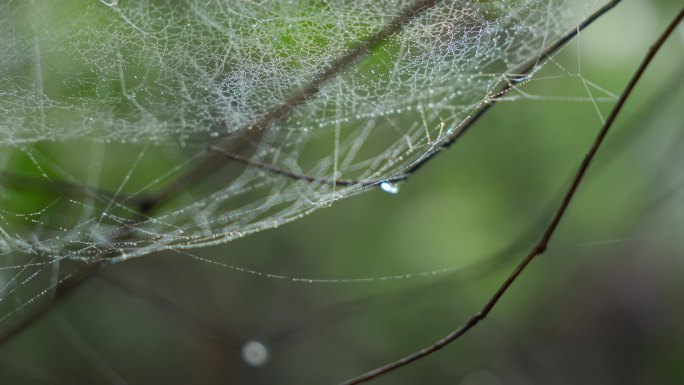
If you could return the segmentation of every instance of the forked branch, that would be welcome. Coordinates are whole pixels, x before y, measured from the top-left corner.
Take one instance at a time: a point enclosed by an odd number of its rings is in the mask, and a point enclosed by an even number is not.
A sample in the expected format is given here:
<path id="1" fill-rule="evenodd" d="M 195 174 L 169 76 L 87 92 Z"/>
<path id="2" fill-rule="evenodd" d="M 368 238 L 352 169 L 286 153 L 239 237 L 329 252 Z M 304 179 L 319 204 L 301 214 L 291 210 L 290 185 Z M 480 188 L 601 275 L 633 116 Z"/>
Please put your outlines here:
<path id="1" fill-rule="evenodd" d="M 633 75 L 607 119 L 595 138 L 579 167 L 552 218 L 539 239 L 524 258 L 519 263 L 483 307 L 469 318 L 457 329 L 438 341 L 427 347 L 412 354 L 347 381 L 342 385 L 351 385 L 363 383 L 391 372 L 436 352 L 457 340 L 486 317 L 527 267 L 535 258 L 544 253 L 560 222 L 567 210 L 605 138 L 630 95 L 657 53 L 684 17 L 684 7 L 673 20 L 650 49 Z"/>
<path id="2" fill-rule="evenodd" d="M 512 90 L 519 84 L 515 81 L 509 81 L 492 93 L 488 102 L 483 102 L 474 113 L 464 120 L 444 139 L 436 150 L 412 164 L 408 170 L 401 174 L 386 179 L 366 180 L 322 178 L 304 174 L 295 173 L 275 166 L 262 163 L 240 155 L 220 146 L 214 145 L 210 147 L 211 151 L 232 160 L 279 175 L 293 179 L 339 186 L 354 186 L 367 187 L 379 185 L 383 182 L 401 182 L 406 180 L 414 173 L 431 160 L 443 150 L 449 147 L 465 134 L 490 108 L 496 104 L 498 99 Z M 571 30 L 542 50 L 537 57 L 532 58 L 518 67 L 513 71 L 517 78 L 524 78 L 536 69 L 541 64 L 557 52 L 582 31 L 618 4 L 622 0 L 613 0 L 608 2 Z M 352 62 L 348 60 L 337 60 L 345 65 L 339 64 L 330 68 L 337 68 L 341 71 Z M 414 8 L 423 10 L 436 4 L 436 2 L 429 2 L 430 4 L 424 3 Z M 319 90 L 321 84 L 307 87 L 311 90 Z M 374 38 L 372 41 L 376 46 L 379 42 Z M 405 15 L 400 20 L 408 21 Z M 288 103 L 289 107 L 294 108 L 294 104 Z M 313 96 L 310 90 L 306 95 Z M 370 48 L 365 48 L 364 52 L 368 52 Z M 280 114 L 281 119 L 286 115 Z M 328 74 L 326 79 L 332 76 Z M 405 14 L 415 14 L 406 12 Z M 360 57 L 360 53 L 355 56 Z"/>

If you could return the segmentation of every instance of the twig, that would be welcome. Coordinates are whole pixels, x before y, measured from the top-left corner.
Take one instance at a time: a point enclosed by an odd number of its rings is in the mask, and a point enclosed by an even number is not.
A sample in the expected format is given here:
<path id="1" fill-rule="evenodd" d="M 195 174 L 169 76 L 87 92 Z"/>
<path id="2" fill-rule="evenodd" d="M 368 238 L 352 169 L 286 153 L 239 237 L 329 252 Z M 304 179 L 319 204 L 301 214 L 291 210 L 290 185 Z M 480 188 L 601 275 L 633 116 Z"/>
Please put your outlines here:
<path id="1" fill-rule="evenodd" d="M 228 159 L 230 159 L 246 165 L 270 172 L 274 174 L 279 175 L 296 180 L 300 180 L 308 182 L 339 186 L 357 186 L 366 187 L 376 185 L 387 180 L 362 180 L 340 179 L 333 179 L 321 177 L 316 177 L 304 174 L 298 174 L 276 166 L 267 164 L 236 154 L 234 154 L 222 148 L 211 146 L 209 150 L 213 151 Z"/>
<path id="2" fill-rule="evenodd" d="M 437 149 L 415 163 L 406 171 L 399 175 L 384 179 L 368 180 L 341 179 L 335 180 L 328 178 L 316 177 L 304 174 L 294 173 L 280 168 L 255 161 L 217 146 L 210 147 L 211 150 L 222 154 L 226 157 L 252 167 L 263 169 L 289 178 L 331 185 L 369 187 L 385 182 L 395 183 L 404 181 L 435 157 L 438 153 L 454 144 L 459 139 L 493 106 L 497 103 L 500 97 L 514 89 L 519 82 L 512 80 L 503 85 L 498 91 L 494 92 L 487 103 L 482 103 L 473 114 L 461 122 L 453 132 L 447 136 Z M 522 64 L 512 72 L 519 78 L 523 78 L 548 59 L 582 31 L 618 4 L 622 0 L 612 0 L 600 8 L 578 25 L 566 33 L 541 51 L 539 55 Z"/>
<path id="3" fill-rule="evenodd" d="M 484 306 L 457 329 L 433 344 L 412 354 L 343 383 L 345 385 L 351 385 L 363 383 L 391 372 L 436 352 L 458 339 L 485 318 L 526 268 L 536 257 L 544 253 L 547 248 L 548 244 L 570 204 L 599 148 L 629 96 L 651 62 L 664 43 L 684 17 L 684 7 L 674 19 L 650 49 L 631 79 L 602 127 L 580 165 L 552 219 L 537 242 L 523 259 L 519 263 Z"/>
<path id="4" fill-rule="evenodd" d="M 581 23 L 544 50 L 538 58 L 532 58 L 521 66 L 515 73 L 519 75 L 527 75 L 542 62 L 546 61 L 552 54 L 556 52 L 586 28 L 622 1 L 620 0 L 611 0 L 592 14 Z M 450 134 L 440 148 L 442 150 L 448 148 L 467 132 L 470 127 L 477 121 L 493 106 L 497 103 L 497 98 L 505 94 L 517 85 L 517 82 L 510 81 L 497 91 L 488 102 L 483 104 L 481 108 L 460 124 L 459 128 Z M 409 175 L 415 172 L 436 156 L 440 151 L 435 151 L 414 164 L 406 173 Z"/>
<path id="5" fill-rule="evenodd" d="M 405 9 L 389 24 L 357 46 L 327 65 L 325 70 L 313 77 L 313 79 L 283 103 L 272 110 L 257 122 L 237 130 L 249 132 L 243 140 L 248 142 L 252 139 L 250 135 L 258 136 L 262 134 L 273 125 L 281 121 L 286 117 L 297 107 L 303 104 L 319 93 L 324 84 L 366 55 L 402 29 L 407 24 L 421 14 L 439 4 L 443 0 L 418 0 Z M 150 206 L 157 207 L 169 200 L 188 186 L 202 178 L 206 178 L 207 174 L 218 170 L 227 164 L 225 156 L 213 150 L 205 156 L 201 162 L 186 172 L 164 188 L 160 192 L 141 207 L 151 211 Z M 219 140 L 212 145 L 226 153 L 235 153 L 239 151 L 226 148 L 233 143 Z M 238 147 L 243 147 L 244 143 L 238 143 Z"/>

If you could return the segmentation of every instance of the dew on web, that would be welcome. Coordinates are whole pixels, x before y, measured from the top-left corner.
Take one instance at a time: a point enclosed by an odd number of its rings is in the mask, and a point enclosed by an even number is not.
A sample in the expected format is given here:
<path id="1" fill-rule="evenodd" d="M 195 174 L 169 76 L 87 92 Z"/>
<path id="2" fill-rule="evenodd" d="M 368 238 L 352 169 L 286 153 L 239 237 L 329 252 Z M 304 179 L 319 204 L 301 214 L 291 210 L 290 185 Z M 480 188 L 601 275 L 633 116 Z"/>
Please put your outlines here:
<path id="1" fill-rule="evenodd" d="M 471 268 L 469 256 L 453 253 L 450 260 L 432 264 L 426 257 L 405 265 L 384 261 L 345 272 L 343 258 L 315 258 L 325 264 L 310 270 L 285 257 L 264 267 L 243 261 L 233 263 L 234 254 L 223 253 L 207 258 L 196 248 L 222 244 L 299 219 L 334 202 L 368 190 L 395 195 L 415 167 L 441 150 L 483 107 L 503 101 L 559 101 L 592 105 L 601 120 L 600 103 L 614 102 L 618 97 L 607 88 L 541 54 L 544 47 L 578 24 L 599 1 L 525 0 L 520 2 L 472 1 L 444 4 L 407 23 L 388 40 L 376 46 L 320 84 L 315 83 L 338 58 L 393 22 L 411 1 L 318 2 L 317 7 L 271 2 L 210 1 L 160 4 L 153 8 L 143 2 L 104 1 L 91 3 L 70 28 L 49 18 L 51 5 L 0 4 L 0 35 L 18 37 L 0 41 L 0 87 L 0 147 L 4 149 L 0 169 L 0 327 L 26 319 L 31 310 L 56 299 L 60 289 L 93 263 L 113 264 L 154 254 L 193 257 L 192 268 L 207 262 L 212 272 L 237 272 L 223 281 L 251 280 L 317 295 L 322 287 L 353 292 L 357 288 L 392 287 L 391 281 L 417 280 L 416 287 Z M 282 367 L 281 342 L 272 338 L 244 343 L 242 337 L 229 347 L 238 367 Z M 571 78 L 584 87 L 573 94 L 535 93 L 533 85 Z M 31 31 L 7 21 L 22 13 L 36 19 L 21 21 L 37 25 Z M 120 381 L 110 367 L 95 363 L 112 384 Z M 631 238 L 606 239 L 587 246 L 631 242 Z M 75 337 L 70 340 L 91 358 L 97 356 Z M 539 72 L 546 59 L 558 76 Z M 531 59 L 539 62 L 529 73 L 519 66 Z M 341 230 L 325 229 L 325 236 L 337 240 Z M 21 71 L 15 63 L 29 63 L 33 74 Z M 303 314 L 286 300 L 283 308 Z M 404 219 L 377 225 L 388 229 Z M 268 327 L 257 334 L 271 336 Z M 188 281 L 198 276 L 183 272 Z M 171 302 L 181 299 L 168 292 Z M 396 282 L 407 289 L 412 283 Z"/>
<path id="2" fill-rule="evenodd" d="M 518 2 L 443 2 L 400 23 L 402 28 L 338 66 L 332 65 L 398 19 L 412 1 L 367 1 L 288 6 L 278 3 L 217 1 L 155 4 L 101 0 L 79 9 L 75 20 L 51 17 L 60 5 L 49 3 L 11 2 L 0 6 L 0 69 L 0 145 L 3 151 L 0 204 L 0 269 L 3 273 L 0 317 L 18 313 L 22 307 L 48 293 L 87 262 L 102 261 L 114 263 L 166 250 L 178 251 L 224 243 L 298 219 L 333 202 L 376 187 L 388 194 L 397 194 L 406 171 L 437 152 L 459 126 L 487 102 L 504 98 L 553 100 L 548 96 L 529 95 L 514 87 L 515 94 L 495 95 L 503 84 L 533 82 L 541 64 L 521 74 L 521 63 L 538 58 L 547 44 L 564 35 L 603 1 L 529 0 Z M 587 80 L 587 100 L 595 104 L 611 94 Z M 330 28 L 330 15 L 336 15 L 335 28 Z M 15 306 L 6 298 L 20 298 Z"/>

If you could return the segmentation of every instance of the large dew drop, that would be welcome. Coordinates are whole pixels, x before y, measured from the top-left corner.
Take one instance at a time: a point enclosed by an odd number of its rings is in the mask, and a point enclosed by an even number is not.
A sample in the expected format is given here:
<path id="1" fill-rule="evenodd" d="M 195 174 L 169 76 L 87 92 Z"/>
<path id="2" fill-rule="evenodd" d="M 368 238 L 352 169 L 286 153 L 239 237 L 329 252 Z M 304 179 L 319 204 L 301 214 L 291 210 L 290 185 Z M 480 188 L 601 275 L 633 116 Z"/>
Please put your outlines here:
<path id="1" fill-rule="evenodd" d="M 244 361 L 249 365 L 253 367 L 261 367 L 267 362 L 268 358 L 268 351 L 265 345 L 258 341 L 250 341 L 243 345 L 241 352 L 241 355 Z"/>
<path id="2" fill-rule="evenodd" d="M 379 186 L 381 190 L 382 190 L 387 193 L 394 195 L 399 193 L 399 188 L 396 184 L 388 182 L 382 182 Z"/>

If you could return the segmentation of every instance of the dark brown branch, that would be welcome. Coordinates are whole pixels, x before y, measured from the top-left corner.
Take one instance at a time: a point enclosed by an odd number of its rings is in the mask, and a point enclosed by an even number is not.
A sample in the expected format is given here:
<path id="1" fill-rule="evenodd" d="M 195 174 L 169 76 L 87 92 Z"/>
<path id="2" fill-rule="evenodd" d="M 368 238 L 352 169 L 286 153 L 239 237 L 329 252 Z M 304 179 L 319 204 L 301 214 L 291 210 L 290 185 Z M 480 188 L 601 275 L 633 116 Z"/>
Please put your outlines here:
<path id="1" fill-rule="evenodd" d="M 529 61 L 520 66 L 518 70 L 514 71 L 516 78 L 520 79 L 529 74 L 541 63 L 547 60 L 551 55 L 559 50 L 586 28 L 617 5 L 622 0 L 612 0 L 600 8 L 581 23 L 541 52 L 539 57 L 530 59 Z M 500 89 L 492 95 L 491 99 L 484 103 L 481 108 L 468 118 L 462 122 L 454 132 L 450 134 L 440 148 L 414 164 L 405 174 L 410 175 L 414 173 L 437 155 L 442 150 L 448 148 L 467 132 L 470 127 L 477 121 L 493 106 L 497 103 L 497 99 L 508 92 L 519 83 L 515 81 L 509 81 Z"/>
<path id="2" fill-rule="evenodd" d="M 514 80 L 510 80 L 491 96 L 487 103 L 483 103 L 473 114 L 463 121 L 458 126 L 435 151 L 415 163 L 404 173 L 387 179 L 369 180 L 355 180 L 351 179 L 335 180 L 294 173 L 272 166 L 251 160 L 222 148 L 211 147 L 212 150 L 221 153 L 226 157 L 250 166 L 263 169 L 292 179 L 323 183 L 331 185 L 335 184 L 342 186 L 358 185 L 364 187 L 378 185 L 383 182 L 401 182 L 407 179 L 440 152 L 453 144 L 459 139 L 496 103 L 498 99 L 512 90 L 520 83 L 516 79 L 523 79 L 542 63 L 547 60 L 581 32 L 607 12 L 616 6 L 622 0 L 612 0 L 599 9 L 578 25 L 545 48 L 537 57 L 533 58 L 519 66 L 514 72 L 517 76 Z"/>
<path id="3" fill-rule="evenodd" d="M 292 179 L 321 184 L 340 186 L 353 186 L 355 185 L 365 187 L 376 185 L 387 180 L 362 180 L 340 179 L 333 179 L 320 177 L 316 177 L 304 174 L 300 174 L 292 172 L 276 166 L 267 164 L 250 159 L 241 155 L 235 154 L 218 147 L 211 146 L 209 149 L 227 158 L 249 166 L 270 172 L 274 174 L 281 175 Z"/>
<path id="4" fill-rule="evenodd" d="M 297 107 L 303 104 L 319 93 L 324 84 L 342 72 L 398 32 L 411 21 L 421 14 L 437 5 L 442 0 L 420 0 L 415 2 L 390 23 L 368 39 L 349 51 L 344 55 L 327 65 L 325 70 L 316 76 L 285 102 L 271 111 L 259 121 L 239 130 L 247 133 L 244 141 L 249 141 L 285 118 Z M 159 206 L 172 198 L 188 186 L 227 164 L 225 155 L 212 151 L 205 156 L 200 163 L 186 172 L 165 188 L 156 196 L 147 202 L 145 206 L 149 211 L 153 208 Z M 234 154 L 240 152 L 226 147 L 233 144 L 219 141 L 213 146 Z M 237 146 L 243 148 L 243 143 Z"/>
<path id="5" fill-rule="evenodd" d="M 410 355 L 343 383 L 345 385 L 351 385 L 363 383 L 393 371 L 434 353 L 440 350 L 458 339 L 485 318 L 491 311 L 510 287 L 534 259 L 545 252 L 550 241 L 579 187 L 606 136 L 629 96 L 651 62 L 664 43 L 684 17 L 684 7 L 651 48 L 632 77 L 595 139 L 580 165 L 552 219 L 537 242 L 523 259 L 519 263 L 493 295 L 479 311 L 471 316 L 465 323 L 448 335 L 431 345 Z"/>

